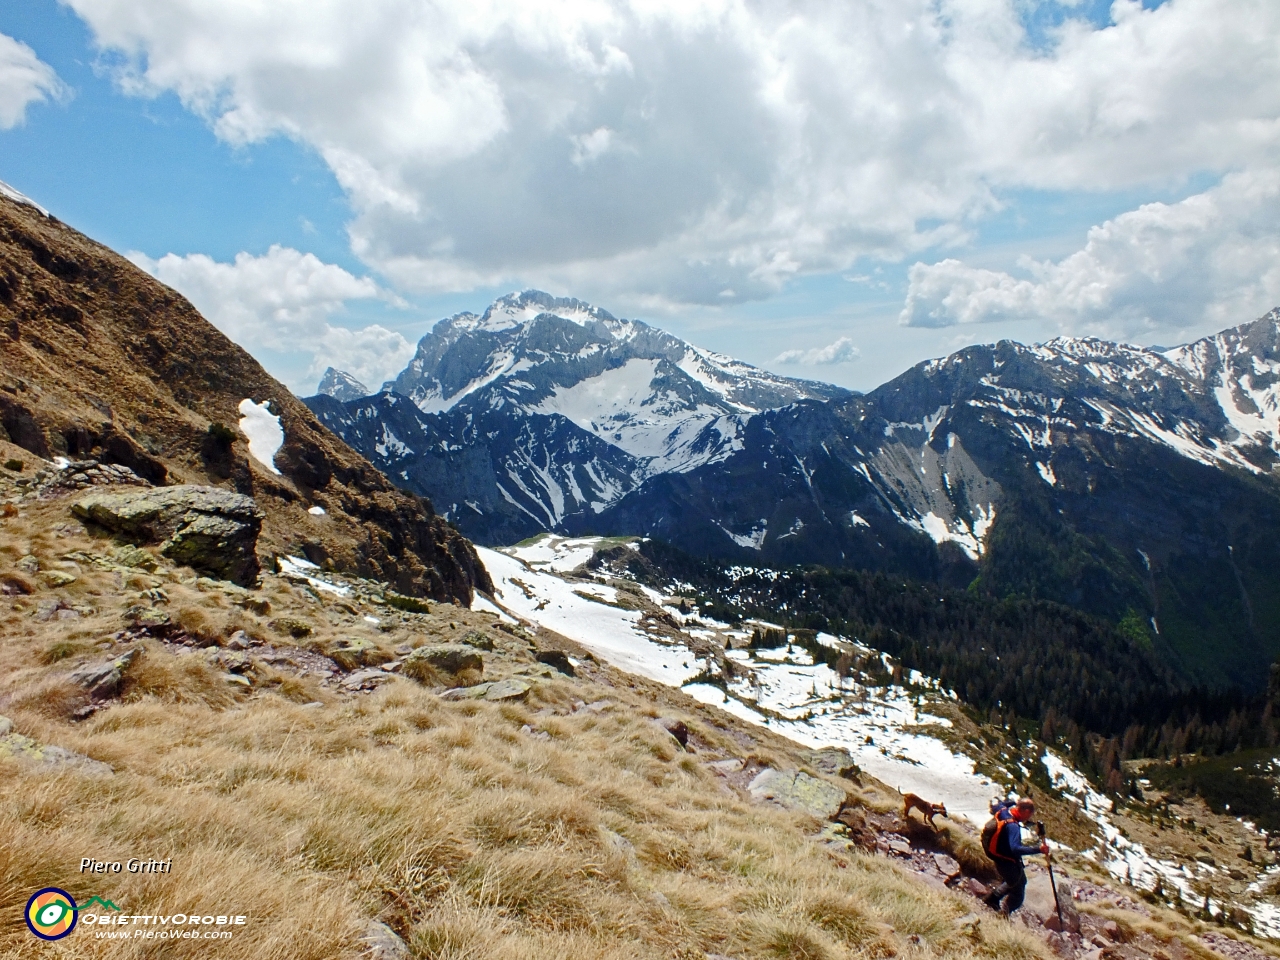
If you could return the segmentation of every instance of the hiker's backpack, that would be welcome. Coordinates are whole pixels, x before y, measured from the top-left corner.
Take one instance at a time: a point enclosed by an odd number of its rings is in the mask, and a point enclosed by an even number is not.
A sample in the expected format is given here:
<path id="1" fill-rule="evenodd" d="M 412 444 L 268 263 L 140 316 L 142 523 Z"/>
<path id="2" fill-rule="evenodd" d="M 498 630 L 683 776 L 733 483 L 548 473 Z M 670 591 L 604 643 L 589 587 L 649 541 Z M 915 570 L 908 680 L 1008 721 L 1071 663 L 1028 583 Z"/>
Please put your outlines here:
<path id="1" fill-rule="evenodd" d="M 996 852 L 999 830 L 1014 818 L 1009 814 L 1007 806 L 1000 806 L 994 811 L 994 815 L 989 819 L 983 827 L 980 836 L 983 850 L 990 860 L 1009 859 Z"/>

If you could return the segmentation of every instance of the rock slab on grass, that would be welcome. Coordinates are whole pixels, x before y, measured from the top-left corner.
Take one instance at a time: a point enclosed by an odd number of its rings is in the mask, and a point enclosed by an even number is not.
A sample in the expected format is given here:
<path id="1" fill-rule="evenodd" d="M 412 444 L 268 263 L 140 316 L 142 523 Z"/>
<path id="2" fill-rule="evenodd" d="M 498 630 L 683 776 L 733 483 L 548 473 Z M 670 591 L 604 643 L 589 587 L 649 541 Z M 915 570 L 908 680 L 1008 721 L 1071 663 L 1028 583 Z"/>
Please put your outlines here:
<path id="1" fill-rule="evenodd" d="M 448 701 L 458 701 L 470 699 L 481 699 L 494 684 L 490 682 L 475 685 L 450 689 L 441 694 L 441 699 Z"/>
<path id="2" fill-rule="evenodd" d="M 766 767 L 748 784 L 748 793 L 757 801 L 769 800 L 787 808 L 807 813 L 820 819 L 829 820 L 837 814 L 846 796 L 845 791 L 834 785 L 801 772 L 783 772 Z"/>
<path id="3" fill-rule="evenodd" d="M 117 694 L 126 669 L 141 652 L 137 647 L 109 661 L 84 666 L 72 672 L 68 677 L 72 682 L 84 688 L 94 700 L 109 699 Z"/>
<path id="4" fill-rule="evenodd" d="M 445 673 L 457 673 L 463 670 L 471 669 L 483 672 L 483 660 L 480 653 L 472 646 L 461 644 L 446 643 L 448 644 L 430 644 L 419 647 L 406 657 L 402 669 L 406 675 L 415 676 L 426 666 Z"/>
<path id="5" fill-rule="evenodd" d="M 6 757 L 50 767 L 71 767 L 90 774 L 110 774 L 114 771 L 109 765 L 61 747 L 41 744 L 31 738 L 14 731 L 12 722 L 9 718 L 0 716 L 0 758 Z"/>
<path id="6" fill-rule="evenodd" d="M 484 699 L 488 701 L 501 701 L 525 698 L 532 686 L 529 682 L 515 678 L 509 678 L 493 683 L 485 692 Z"/>
<path id="7" fill-rule="evenodd" d="M 78 501 L 71 509 L 76 516 L 95 523 L 136 543 L 161 543 L 161 553 L 176 562 L 225 580 L 248 586 L 256 584 L 260 569 L 256 553 L 256 544 L 264 515 L 252 498 L 220 488 L 191 485 L 181 485 L 133 492 L 93 494 Z"/>

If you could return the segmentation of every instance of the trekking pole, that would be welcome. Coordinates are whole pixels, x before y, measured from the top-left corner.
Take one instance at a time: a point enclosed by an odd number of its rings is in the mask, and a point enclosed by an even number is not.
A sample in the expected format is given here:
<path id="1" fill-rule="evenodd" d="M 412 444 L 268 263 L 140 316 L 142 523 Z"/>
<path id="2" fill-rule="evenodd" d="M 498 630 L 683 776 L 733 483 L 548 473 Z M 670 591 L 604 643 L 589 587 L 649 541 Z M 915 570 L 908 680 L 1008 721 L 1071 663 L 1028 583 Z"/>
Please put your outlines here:
<path id="1" fill-rule="evenodd" d="M 1053 892 L 1059 925 L 1059 931 L 1065 934 L 1066 932 L 1062 914 L 1062 910 L 1056 881 L 1054 877 L 1051 858 L 1047 850 L 1045 854 L 1051 886 Z M 1046 838 L 1046 829 L 1043 821 L 1037 821 L 1036 826 L 1039 839 L 1044 842 Z"/>

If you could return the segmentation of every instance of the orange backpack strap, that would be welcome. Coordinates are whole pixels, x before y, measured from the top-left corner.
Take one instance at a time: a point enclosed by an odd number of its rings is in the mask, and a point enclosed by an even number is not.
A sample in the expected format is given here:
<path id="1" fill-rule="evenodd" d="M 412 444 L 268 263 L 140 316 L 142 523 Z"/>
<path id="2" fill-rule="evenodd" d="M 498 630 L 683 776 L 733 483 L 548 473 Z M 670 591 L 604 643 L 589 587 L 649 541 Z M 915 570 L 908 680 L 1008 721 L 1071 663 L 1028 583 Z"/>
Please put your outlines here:
<path id="1" fill-rule="evenodd" d="M 996 829 L 992 834 L 986 853 L 993 859 L 1013 860 L 1014 858 L 998 853 L 998 845 L 1000 837 L 1003 831 L 1009 823 L 1013 822 L 1012 818 L 1002 820 L 999 816 L 996 817 L 997 825 Z"/>

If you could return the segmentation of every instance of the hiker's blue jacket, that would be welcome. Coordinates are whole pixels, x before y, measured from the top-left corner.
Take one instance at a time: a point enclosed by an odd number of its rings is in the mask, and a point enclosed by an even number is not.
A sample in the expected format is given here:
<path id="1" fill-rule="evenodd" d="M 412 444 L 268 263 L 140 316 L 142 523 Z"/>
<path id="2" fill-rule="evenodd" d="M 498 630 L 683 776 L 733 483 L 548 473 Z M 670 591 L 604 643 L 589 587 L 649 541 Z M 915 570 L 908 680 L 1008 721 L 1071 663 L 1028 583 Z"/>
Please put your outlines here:
<path id="1" fill-rule="evenodd" d="M 1039 845 L 1031 846 L 1025 846 L 1021 841 L 1022 837 L 1021 826 L 1018 821 L 1011 819 L 1000 824 L 996 840 L 996 850 L 998 854 L 1010 859 L 1039 854 L 1040 850 Z"/>

